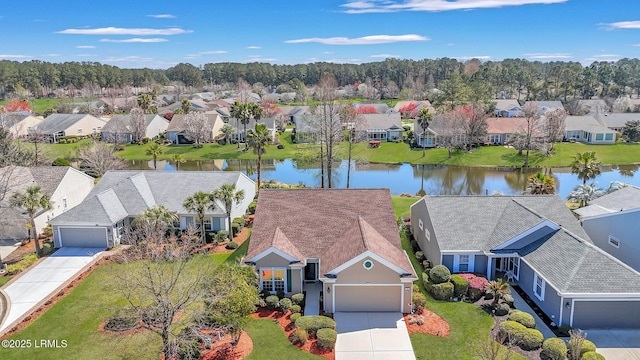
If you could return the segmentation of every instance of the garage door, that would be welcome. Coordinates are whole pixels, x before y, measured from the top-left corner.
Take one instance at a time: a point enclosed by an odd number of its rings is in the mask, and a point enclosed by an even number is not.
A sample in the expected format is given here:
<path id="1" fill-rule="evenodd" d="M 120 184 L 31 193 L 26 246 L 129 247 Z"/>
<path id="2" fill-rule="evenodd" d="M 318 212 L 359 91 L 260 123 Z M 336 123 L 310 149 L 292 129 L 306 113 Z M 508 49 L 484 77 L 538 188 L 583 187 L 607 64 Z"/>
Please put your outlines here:
<path id="1" fill-rule="evenodd" d="M 630 316 L 630 314 L 640 314 L 640 301 L 575 301 L 573 317 L 573 327 L 585 329 L 594 328 L 637 328 L 639 323 L 637 316 Z"/>
<path id="2" fill-rule="evenodd" d="M 106 229 L 101 227 L 97 228 L 59 228 L 62 247 L 74 247 L 97 248 L 106 248 L 107 244 Z"/>
<path id="3" fill-rule="evenodd" d="M 401 311 L 401 286 L 334 286 L 335 292 L 335 311 L 355 311 L 378 312 L 396 312 Z"/>

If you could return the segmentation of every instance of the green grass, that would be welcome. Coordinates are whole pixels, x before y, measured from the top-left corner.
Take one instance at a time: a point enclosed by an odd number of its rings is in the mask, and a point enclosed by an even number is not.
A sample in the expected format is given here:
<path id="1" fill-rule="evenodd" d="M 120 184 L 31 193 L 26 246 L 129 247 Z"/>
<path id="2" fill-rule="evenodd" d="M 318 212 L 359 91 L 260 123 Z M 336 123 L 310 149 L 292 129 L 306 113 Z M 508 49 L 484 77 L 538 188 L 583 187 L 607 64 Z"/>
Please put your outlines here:
<path id="1" fill-rule="evenodd" d="M 317 356 L 302 350 L 292 345 L 287 338 L 284 332 L 280 327 L 271 320 L 265 319 L 252 319 L 247 326 L 246 330 L 253 342 L 254 348 L 250 355 L 245 359 L 250 360 L 293 359 L 322 359 L 322 357 Z"/>
<path id="2" fill-rule="evenodd" d="M 4 286 L 4 285 L 12 279 L 12 276 L 0 276 L 0 287 Z"/>
<path id="3" fill-rule="evenodd" d="M 409 217 L 410 213 L 410 206 L 420 199 L 417 197 L 408 197 L 392 196 L 392 200 L 394 211 L 397 217 Z"/>
<path id="4" fill-rule="evenodd" d="M 94 101 L 96 99 L 90 98 L 75 98 L 71 99 L 49 98 L 43 98 L 39 99 L 33 99 L 28 101 L 30 107 L 32 111 L 37 113 L 44 112 L 45 110 L 54 108 L 61 103 L 70 102 L 77 103 Z M 4 105 L 12 101 L 0 101 L 0 105 Z"/>

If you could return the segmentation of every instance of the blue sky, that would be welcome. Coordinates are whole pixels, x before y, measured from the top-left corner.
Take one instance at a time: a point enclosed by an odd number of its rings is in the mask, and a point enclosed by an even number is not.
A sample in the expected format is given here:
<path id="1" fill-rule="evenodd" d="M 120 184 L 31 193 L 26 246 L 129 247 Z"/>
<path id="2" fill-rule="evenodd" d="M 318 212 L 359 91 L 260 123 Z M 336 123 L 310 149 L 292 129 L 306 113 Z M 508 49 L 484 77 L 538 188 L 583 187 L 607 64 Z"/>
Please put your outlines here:
<path id="1" fill-rule="evenodd" d="M 128 68 L 167 68 L 181 62 L 189 62 L 197 66 L 212 62 L 266 62 L 278 64 L 294 64 L 321 61 L 344 63 L 380 62 L 386 58 L 415 59 L 451 57 L 463 60 L 475 57 L 484 61 L 512 58 L 546 61 L 578 61 L 586 65 L 594 61 L 613 61 L 623 58 L 640 58 L 640 0 L 309 0 L 289 1 L 255 0 L 214 1 L 116 0 L 97 2 L 82 0 L 66 0 L 59 2 L 47 0 L 4 0 L 0 12 L 0 58 L 19 61 L 38 60 L 53 62 L 78 61 L 98 62 Z"/>

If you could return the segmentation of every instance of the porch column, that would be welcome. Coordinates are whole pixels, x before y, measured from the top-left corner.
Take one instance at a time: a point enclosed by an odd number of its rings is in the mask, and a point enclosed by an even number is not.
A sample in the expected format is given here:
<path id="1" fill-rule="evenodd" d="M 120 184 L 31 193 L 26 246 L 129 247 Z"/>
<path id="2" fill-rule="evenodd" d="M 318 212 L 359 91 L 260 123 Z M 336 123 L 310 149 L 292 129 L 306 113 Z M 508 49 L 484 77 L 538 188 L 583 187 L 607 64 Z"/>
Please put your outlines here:
<path id="1" fill-rule="evenodd" d="M 486 272 L 487 279 L 491 280 L 494 277 L 491 275 L 492 271 L 492 264 L 494 260 L 494 257 L 490 256 L 488 256 L 487 263 L 487 274 Z"/>

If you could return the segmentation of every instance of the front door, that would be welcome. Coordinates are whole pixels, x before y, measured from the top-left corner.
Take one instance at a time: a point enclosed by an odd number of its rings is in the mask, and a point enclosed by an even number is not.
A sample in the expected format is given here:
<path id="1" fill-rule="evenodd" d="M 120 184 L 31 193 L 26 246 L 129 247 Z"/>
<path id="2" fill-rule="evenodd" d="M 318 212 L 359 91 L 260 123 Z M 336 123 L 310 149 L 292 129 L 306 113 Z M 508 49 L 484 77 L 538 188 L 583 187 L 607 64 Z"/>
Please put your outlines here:
<path id="1" fill-rule="evenodd" d="M 311 263 L 309 261 L 305 267 L 305 281 L 316 281 L 317 279 L 317 275 L 316 277 L 317 271 L 317 263 Z"/>

